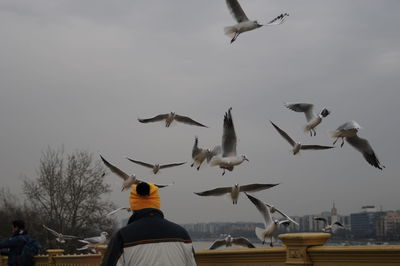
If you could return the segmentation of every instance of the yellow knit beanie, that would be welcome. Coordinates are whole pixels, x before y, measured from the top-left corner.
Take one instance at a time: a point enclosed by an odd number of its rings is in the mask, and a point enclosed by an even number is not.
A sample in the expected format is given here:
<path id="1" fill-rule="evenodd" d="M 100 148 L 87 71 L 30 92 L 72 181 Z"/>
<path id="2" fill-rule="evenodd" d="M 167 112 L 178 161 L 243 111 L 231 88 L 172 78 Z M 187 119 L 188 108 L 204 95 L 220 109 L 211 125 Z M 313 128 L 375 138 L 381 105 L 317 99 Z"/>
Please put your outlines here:
<path id="1" fill-rule="evenodd" d="M 137 184 L 132 185 L 132 189 L 130 195 L 129 202 L 130 200 L 130 206 L 133 211 L 138 210 L 146 208 L 151 208 L 160 209 L 160 197 L 158 191 L 158 187 L 152 183 L 147 183 L 150 187 L 149 195 L 142 196 L 137 193 Z"/>

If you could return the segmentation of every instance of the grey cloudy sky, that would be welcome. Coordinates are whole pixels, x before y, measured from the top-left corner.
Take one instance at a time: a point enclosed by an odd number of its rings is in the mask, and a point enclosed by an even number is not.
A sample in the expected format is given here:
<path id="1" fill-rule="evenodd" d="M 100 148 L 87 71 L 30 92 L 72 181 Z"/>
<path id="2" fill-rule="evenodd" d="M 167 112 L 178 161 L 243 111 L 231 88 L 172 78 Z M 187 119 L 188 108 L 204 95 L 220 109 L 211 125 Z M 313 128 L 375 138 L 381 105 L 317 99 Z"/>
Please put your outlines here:
<path id="1" fill-rule="evenodd" d="M 254 195 L 293 215 L 313 214 L 330 209 L 334 200 L 341 215 L 359 211 L 362 205 L 373 204 L 388 209 L 400 209 L 399 143 L 399 72 L 400 66 L 399 1 L 374 1 L 312 1 L 242 0 L 241 4 L 249 18 L 265 22 L 286 11 L 291 15 L 280 27 L 266 27 L 240 35 L 236 42 L 230 45 L 228 37 L 223 34 L 223 27 L 235 24 L 224 1 L 163 0 L 135 1 L 0 0 L 0 172 L 1 184 L 20 194 L 21 176 L 35 177 L 42 150 L 50 146 L 54 148 L 64 145 L 66 152 L 82 149 L 102 154 L 115 165 L 144 179 L 158 183 L 176 182 L 174 186 L 161 190 L 162 207 L 167 217 L 179 223 L 223 221 L 261 221 L 259 214 L 247 199 L 241 197 L 237 206 L 225 198 L 195 196 L 193 192 L 234 184 L 281 182 L 278 187 Z M 238 139 L 238 152 L 246 154 L 250 160 L 223 176 L 219 168 L 205 167 L 198 172 L 187 165 L 164 170 L 154 178 L 150 170 L 130 163 L 125 156 L 145 161 L 165 163 L 190 160 L 194 136 L 198 135 L 200 147 L 210 147 L 221 142 L 223 114 L 231 106 Z M 329 132 L 348 120 L 356 120 L 363 128 L 359 135 L 368 139 L 386 169 L 382 172 L 366 163 L 361 154 L 348 145 L 328 151 L 304 151 L 298 156 L 291 155 L 289 146 L 268 123 L 270 119 L 299 141 L 328 145 L 332 142 Z M 312 138 L 302 132 L 304 117 L 285 108 L 283 102 L 314 102 L 317 111 L 325 106 L 333 112 L 317 129 L 318 135 Z M 141 124 L 136 120 L 171 111 L 190 116 L 210 128 L 202 128 L 179 124 L 167 129 L 161 124 Z M 109 198 L 119 206 L 126 206 L 129 192 L 120 192 L 120 180 L 110 173 L 106 178 L 114 189 Z"/>

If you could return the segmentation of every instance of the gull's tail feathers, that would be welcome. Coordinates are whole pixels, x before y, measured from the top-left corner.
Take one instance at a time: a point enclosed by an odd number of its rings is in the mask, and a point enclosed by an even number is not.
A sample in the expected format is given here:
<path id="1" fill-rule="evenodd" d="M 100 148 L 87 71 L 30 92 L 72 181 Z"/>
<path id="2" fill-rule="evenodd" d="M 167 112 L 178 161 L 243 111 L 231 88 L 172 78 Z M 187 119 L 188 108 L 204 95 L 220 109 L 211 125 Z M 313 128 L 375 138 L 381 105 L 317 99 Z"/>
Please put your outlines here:
<path id="1" fill-rule="evenodd" d="M 224 30 L 225 35 L 230 36 L 228 37 L 232 38 L 234 37 L 236 32 L 236 28 L 233 26 L 227 26 L 229 27 L 225 27 Z"/>

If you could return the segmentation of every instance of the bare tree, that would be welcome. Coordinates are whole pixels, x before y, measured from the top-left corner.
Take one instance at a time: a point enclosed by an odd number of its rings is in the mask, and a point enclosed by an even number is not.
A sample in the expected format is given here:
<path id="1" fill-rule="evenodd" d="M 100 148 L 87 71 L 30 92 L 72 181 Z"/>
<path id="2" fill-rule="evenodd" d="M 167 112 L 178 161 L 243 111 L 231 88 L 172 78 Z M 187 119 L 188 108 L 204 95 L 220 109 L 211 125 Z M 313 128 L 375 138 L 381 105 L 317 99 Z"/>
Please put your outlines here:
<path id="1" fill-rule="evenodd" d="M 101 231 L 107 231 L 111 233 L 113 225 L 112 220 L 106 218 L 105 214 L 115 207 L 112 203 L 104 200 L 104 195 L 110 192 L 110 186 L 104 182 L 104 169 L 102 164 L 98 161 L 94 162 L 92 155 L 86 151 L 77 151 L 69 155 L 65 155 L 63 149 L 54 150 L 49 147 L 42 155 L 39 167 L 37 171 L 38 177 L 31 179 L 25 178 L 23 185 L 23 190 L 29 204 L 30 209 L 34 210 L 40 218 L 40 222 L 57 231 L 65 234 L 81 236 L 89 236 L 97 234 Z M 69 249 L 75 248 L 78 244 L 76 242 L 70 244 Z M 54 242 L 50 242 L 49 245 L 54 246 Z"/>

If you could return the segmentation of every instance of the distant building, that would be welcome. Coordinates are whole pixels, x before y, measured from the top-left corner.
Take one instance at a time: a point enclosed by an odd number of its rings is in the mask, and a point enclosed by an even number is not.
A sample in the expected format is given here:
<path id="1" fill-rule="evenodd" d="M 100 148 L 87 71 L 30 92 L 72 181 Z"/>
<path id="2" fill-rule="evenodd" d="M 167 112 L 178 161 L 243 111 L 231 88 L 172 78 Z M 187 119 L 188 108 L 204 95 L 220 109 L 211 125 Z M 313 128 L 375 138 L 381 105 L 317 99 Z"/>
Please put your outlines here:
<path id="1" fill-rule="evenodd" d="M 377 211 L 377 208 L 374 206 L 368 205 L 370 206 L 362 206 L 362 212 L 358 213 L 354 213 L 350 215 L 351 219 L 351 232 L 354 238 L 358 239 L 369 238 L 376 238 L 376 223 L 379 217 L 385 215 L 385 212 Z"/>
<path id="2" fill-rule="evenodd" d="M 400 238 L 400 212 L 398 211 L 396 212 L 389 212 L 385 215 L 382 216 L 377 219 L 376 224 L 376 234 L 377 238 L 382 239 L 395 240 L 399 240 Z"/>

